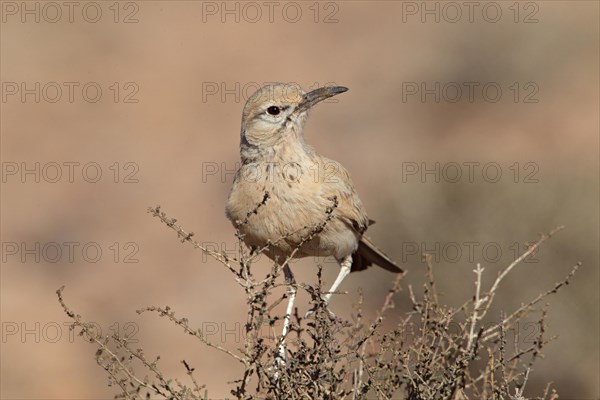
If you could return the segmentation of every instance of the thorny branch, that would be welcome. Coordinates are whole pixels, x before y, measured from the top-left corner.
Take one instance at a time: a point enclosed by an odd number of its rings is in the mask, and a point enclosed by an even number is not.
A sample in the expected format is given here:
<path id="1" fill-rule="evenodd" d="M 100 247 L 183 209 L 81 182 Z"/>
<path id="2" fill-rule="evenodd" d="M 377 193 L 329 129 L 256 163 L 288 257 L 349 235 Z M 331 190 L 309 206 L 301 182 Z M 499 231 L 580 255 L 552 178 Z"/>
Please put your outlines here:
<path id="1" fill-rule="evenodd" d="M 417 293 L 409 284 L 407 297 L 412 304 L 412 311 L 405 315 L 394 309 L 394 298 L 400 291 L 403 274 L 398 276 L 373 321 L 365 318 L 361 293 L 351 321 L 331 320 L 322 300 L 321 268 L 316 286 L 297 285 L 309 293 L 315 311 L 314 319 L 304 320 L 296 310 L 290 333 L 296 332 L 294 340 L 287 339 L 288 354 L 284 368 L 274 368 L 281 338 L 261 335 L 261 329 L 267 326 L 272 333 L 281 317 L 277 312 L 278 306 L 286 295 L 276 297 L 272 291 L 281 285 L 277 283 L 282 267 L 296 255 L 300 248 L 326 227 L 337 206 L 337 198 L 332 198 L 332 206 L 325 210 L 323 222 L 312 227 L 304 227 L 303 235 L 292 255 L 274 266 L 265 278 L 256 278 L 249 269 L 252 261 L 277 241 L 234 258 L 205 248 L 193 239 L 193 233 L 188 233 L 158 207 L 147 210 L 176 232 L 182 242 L 187 242 L 211 256 L 226 267 L 246 293 L 248 307 L 243 347 L 236 349 L 210 342 L 201 330 L 192 328 L 186 318 L 178 318 L 170 307 L 145 307 L 137 313 L 150 311 L 166 318 L 208 347 L 226 354 L 242 366 L 242 370 L 231 392 L 238 399 L 309 398 L 363 399 L 375 397 L 385 399 L 399 395 L 409 399 L 442 398 L 462 399 L 475 398 L 524 398 L 525 387 L 532 373 L 532 366 L 542 355 L 543 347 L 555 337 L 548 338 L 544 309 L 538 322 L 540 334 L 530 346 L 522 348 L 514 343 L 510 347 L 506 340 L 506 332 L 512 325 L 535 312 L 535 306 L 570 282 L 581 263 L 577 263 L 566 277 L 551 288 L 512 312 L 501 314 L 500 321 L 485 330 L 487 313 L 503 281 L 517 265 L 539 248 L 542 243 L 563 227 L 557 228 L 544 235 L 498 275 L 488 291 L 482 287 L 484 268 L 477 264 L 475 270 L 475 286 L 473 295 L 460 308 L 451 308 L 440 303 L 430 257 L 424 256 L 427 282 L 422 293 Z M 139 400 L 145 396 L 172 399 L 208 399 L 205 385 L 200 385 L 193 374 L 194 370 L 186 360 L 181 361 L 192 384 L 189 388 L 178 380 L 165 377 L 158 367 L 159 356 L 153 361 L 148 360 L 141 349 L 132 350 L 126 336 L 99 337 L 85 321 L 66 306 L 62 288 L 56 292 L 62 308 L 73 321 L 72 328 L 77 329 L 98 347 L 96 361 L 107 372 L 110 382 L 117 385 L 121 391 L 116 397 Z M 249 219 L 258 214 L 269 196 L 266 192 L 264 199 L 238 226 L 238 237 L 241 241 L 240 230 Z M 141 378 L 134 370 L 134 360 L 153 376 Z M 539 399 L 556 399 L 556 393 L 548 385 Z M 285 240 L 300 232 L 293 232 L 279 240 Z"/>

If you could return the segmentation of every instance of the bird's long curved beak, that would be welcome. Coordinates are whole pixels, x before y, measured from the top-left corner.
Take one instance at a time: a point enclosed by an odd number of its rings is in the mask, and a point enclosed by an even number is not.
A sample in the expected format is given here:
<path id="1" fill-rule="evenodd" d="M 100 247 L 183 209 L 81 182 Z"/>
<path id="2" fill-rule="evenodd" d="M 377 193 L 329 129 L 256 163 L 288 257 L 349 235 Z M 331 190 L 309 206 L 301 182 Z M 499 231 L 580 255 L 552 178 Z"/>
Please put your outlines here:
<path id="1" fill-rule="evenodd" d="M 313 106 L 319 102 L 336 95 L 344 92 L 348 91 L 348 88 L 340 86 L 326 86 L 314 90 L 309 92 L 304 95 L 302 100 L 295 111 L 298 112 L 302 112 L 309 109 Z"/>

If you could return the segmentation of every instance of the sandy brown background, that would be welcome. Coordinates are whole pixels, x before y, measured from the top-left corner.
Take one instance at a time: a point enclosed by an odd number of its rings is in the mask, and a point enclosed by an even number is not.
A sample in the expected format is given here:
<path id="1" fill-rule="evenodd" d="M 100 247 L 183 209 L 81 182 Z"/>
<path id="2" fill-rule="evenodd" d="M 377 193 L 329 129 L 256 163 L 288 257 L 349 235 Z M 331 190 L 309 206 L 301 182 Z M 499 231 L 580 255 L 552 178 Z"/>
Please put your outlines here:
<path id="1" fill-rule="evenodd" d="M 569 286 L 549 299 L 548 334 L 560 337 L 546 348 L 546 359 L 535 366 L 528 393 L 538 395 L 549 380 L 565 399 L 598 398 L 599 390 L 598 159 L 599 59 L 598 2 L 588 1 L 499 2 L 491 9 L 478 2 L 470 22 L 467 7 L 457 17 L 455 3 L 427 2 L 439 14 L 422 14 L 422 2 L 368 2 L 276 3 L 271 20 L 264 3 L 227 3 L 234 14 L 225 14 L 221 3 L 195 1 L 77 2 L 71 18 L 67 5 L 57 1 L 63 16 L 45 2 L 2 2 L 1 38 L 1 152 L 2 164 L 1 397 L 7 399 L 96 399 L 113 397 L 103 371 L 94 364 L 95 347 L 70 336 L 53 291 L 65 284 L 68 304 L 105 331 L 133 329 L 148 355 L 160 354 L 165 372 L 182 377 L 181 358 L 194 365 L 211 398 L 225 397 L 239 373 L 237 364 L 182 334 L 178 328 L 151 315 L 137 316 L 135 309 L 149 305 L 170 305 L 197 326 L 218 330 L 213 338 L 229 348 L 238 345 L 244 316 L 243 294 L 223 267 L 180 242 L 145 211 L 157 203 L 209 246 L 236 252 L 236 240 L 222 210 L 238 157 L 240 114 L 245 100 L 257 85 L 272 81 L 295 82 L 307 89 L 330 83 L 348 86 L 350 91 L 312 111 L 305 139 L 326 155 L 343 163 L 349 170 L 371 217 L 379 222 L 369 230 L 371 237 L 410 272 L 404 284 L 421 285 L 424 269 L 416 252 L 439 249 L 436 270 L 443 301 L 457 306 L 472 294 L 474 263 L 481 262 L 490 281 L 528 241 L 560 224 L 567 228 L 546 244 L 533 262 L 523 264 L 502 288 L 499 306 L 509 311 L 560 281 L 578 260 L 584 264 Z M 333 298 L 332 309 L 349 318 L 359 287 L 365 290 L 367 312 L 373 316 L 393 278 L 386 271 L 374 269 L 349 276 L 341 288 L 350 294 Z M 477 168 L 472 183 L 465 174 L 454 183 L 452 165 L 497 163 L 503 176 L 495 183 L 487 182 Z M 298 281 L 315 282 L 316 261 L 306 260 L 293 265 Z M 421 85 L 447 87 L 437 103 L 434 96 L 406 95 L 406 88 Z M 433 175 L 402 175 L 411 166 L 432 168 L 437 163 L 448 168 L 438 183 Z M 456 103 L 451 88 L 477 82 L 473 102 L 464 94 Z M 483 96 L 481 87 L 491 84 L 503 90 L 496 103 Z M 396 318 L 407 310 L 407 291 L 399 294 Z M 325 277 L 330 283 L 337 273 L 336 265 L 326 263 Z M 39 162 L 39 183 L 34 174 L 21 176 L 22 168 L 34 169 Z M 54 263 L 53 242 L 65 252 Z M 69 242 L 77 242 L 72 260 L 66 253 Z M 103 173 L 98 182 L 86 182 L 94 177 L 94 165 Z M 95 263 L 90 260 L 98 246 L 103 251 Z M 96 88 L 101 87 L 102 97 L 91 103 Z M 57 164 L 61 166 L 61 178 L 53 184 Z M 37 244 L 44 255 L 26 253 Z M 307 299 L 301 295 L 297 303 L 304 312 Z M 22 98 L 21 84 L 34 91 Z M 465 243 L 476 243 L 472 258 Z M 524 325 L 519 341 L 532 332 Z M 75 165 L 72 183 L 67 165 Z M 39 15 L 25 13 L 24 4 Z M 498 260 L 491 250 L 501 248 Z"/>

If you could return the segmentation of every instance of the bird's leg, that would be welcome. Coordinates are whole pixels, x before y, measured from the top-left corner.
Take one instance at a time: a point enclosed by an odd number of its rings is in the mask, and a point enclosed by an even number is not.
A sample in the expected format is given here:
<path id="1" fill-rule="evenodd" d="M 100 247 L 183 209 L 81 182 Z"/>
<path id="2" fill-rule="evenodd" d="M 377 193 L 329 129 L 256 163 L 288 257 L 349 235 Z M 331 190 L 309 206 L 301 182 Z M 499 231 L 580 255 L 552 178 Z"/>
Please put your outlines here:
<path id="1" fill-rule="evenodd" d="M 345 278 L 351 271 L 352 259 L 352 254 L 343 259 L 340 263 L 340 271 L 336 279 L 331 287 L 327 293 L 324 297 L 324 301 L 326 305 L 328 304 L 333 293 L 334 293 Z"/>
<path id="2" fill-rule="evenodd" d="M 286 263 L 283 268 L 284 272 L 285 280 L 288 286 L 288 304 L 286 309 L 286 313 L 284 317 L 284 324 L 283 326 L 281 343 L 279 347 L 278 352 L 279 360 L 283 363 L 285 363 L 285 340 L 287 335 L 289 331 L 289 327 L 292 314 L 297 291 L 295 278 L 288 264 Z"/>
<path id="3" fill-rule="evenodd" d="M 338 275 L 336 279 L 329 290 L 323 298 L 324 303 L 327 306 L 333 294 L 345 278 L 351 271 L 352 261 L 352 254 L 343 259 L 340 263 L 340 270 Z M 305 314 L 305 318 L 309 317 L 314 313 L 314 309 L 309 311 Z M 335 314 L 328 310 L 331 318 L 335 320 Z"/>

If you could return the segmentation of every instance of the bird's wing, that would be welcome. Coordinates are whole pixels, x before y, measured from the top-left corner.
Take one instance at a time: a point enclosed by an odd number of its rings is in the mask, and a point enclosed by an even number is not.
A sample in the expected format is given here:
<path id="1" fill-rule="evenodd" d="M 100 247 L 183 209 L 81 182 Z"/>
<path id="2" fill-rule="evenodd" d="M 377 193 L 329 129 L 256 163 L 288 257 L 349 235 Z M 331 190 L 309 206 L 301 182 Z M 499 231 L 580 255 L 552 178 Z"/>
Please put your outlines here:
<path id="1" fill-rule="evenodd" d="M 319 179 L 321 184 L 321 194 L 325 199 L 337 199 L 337 205 L 334 211 L 335 215 L 341 218 L 360 234 L 364 233 L 370 224 L 370 221 L 353 185 L 349 172 L 338 162 L 322 157 L 320 161 L 321 166 Z"/>
<path id="2" fill-rule="evenodd" d="M 348 172 L 342 165 L 335 161 L 323 158 L 324 165 L 322 168 L 323 176 L 321 176 L 322 194 L 328 198 L 337 197 L 337 206 L 334 212 L 361 236 L 357 250 L 353 255 L 352 271 L 356 271 L 364 269 L 373 264 L 375 264 L 389 271 L 396 273 L 403 273 L 402 269 L 366 237 L 362 235 L 374 221 L 369 219 L 363 206 L 357 194 Z"/>

